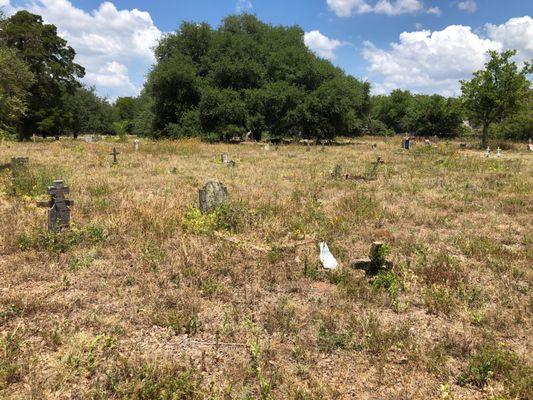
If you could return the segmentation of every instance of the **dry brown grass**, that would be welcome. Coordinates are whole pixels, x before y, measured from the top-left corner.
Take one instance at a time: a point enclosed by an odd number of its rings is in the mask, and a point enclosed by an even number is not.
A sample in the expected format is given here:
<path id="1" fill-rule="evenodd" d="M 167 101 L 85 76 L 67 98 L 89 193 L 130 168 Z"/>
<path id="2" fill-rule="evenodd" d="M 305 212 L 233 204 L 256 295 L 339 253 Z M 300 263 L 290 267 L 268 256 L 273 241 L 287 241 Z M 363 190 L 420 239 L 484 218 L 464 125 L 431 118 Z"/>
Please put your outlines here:
<path id="1" fill-rule="evenodd" d="M 0 164 L 15 156 L 29 156 L 32 179 L 14 185 L 7 170 L 0 174 L 0 397 L 8 399 L 431 399 L 532 399 L 532 271 L 533 159 L 516 148 L 500 158 L 485 159 L 480 151 L 460 151 L 458 143 L 440 143 L 436 149 L 419 146 L 407 153 L 401 151 L 399 139 L 379 140 L 377 152 L 371 150 L 372 137 L 348 145 L 307 151 L 304 145 L 265 149 L 258 145 L 209 145 L 193 141 L 144 143 L 136 154 L 131 143 L 67 141 L 41 143 L 3 143 L 0 148 Z M 45 211 L 34 204 L 52 178 L 64 178 L 74 200 L 71 230 L 58 236 L 45 233 Z M 348 268 L 352 260 L 366 256 L 374 239 L 389 243 L 395 272 L 372 279 Z M 195 208 L 199 186 L 213 177 L 227 184 L 232 202 L 212 217 L 200 217 Z M 281 246 L 309 238 L 325 240 L 344 268 L 330 274 L 320 269 L 317 246 L 313 243 L 293 248 Z M 353 176 L 368 174 L 378 154 L 385 160 L 374 181 L 334 180 L 328 173 L 338 163 Z M 221 153 L 228 153 L 238 164 L 232 169 L 218 162 Z M 122 154 L 114 167 L 108 154 L 114 145 Z M 242 241 L 242 246 L 220 238 L 220 234 Z"/>

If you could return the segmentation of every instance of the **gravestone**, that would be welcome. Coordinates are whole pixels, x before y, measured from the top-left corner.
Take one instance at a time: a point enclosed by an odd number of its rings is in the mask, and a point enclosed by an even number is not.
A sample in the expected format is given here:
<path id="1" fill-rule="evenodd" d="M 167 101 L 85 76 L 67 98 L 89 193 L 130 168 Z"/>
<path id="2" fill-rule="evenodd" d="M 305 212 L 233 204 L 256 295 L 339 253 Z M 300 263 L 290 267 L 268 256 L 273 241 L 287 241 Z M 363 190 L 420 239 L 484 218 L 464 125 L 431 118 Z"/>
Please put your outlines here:
<path id="1" fill-rule="evenodd" d="M 201 213 L 211 213 L 215 211 L 227 202 L 228 197 L 228 193 L 227 189 L 220 181 L 216 180 L 209 180 L 199 192 L 199 204 Z"/>
<path id="2" fill-rule="evenodd" d="M 11 159 L 11 163 L 10 165 L 13 178 L 18 178 L 18 177 L 26 175 L 29 171 L 29 158 L 27 157 L 15 157 Z"/>
<path id="3" fill-rule="evenodd" d="M 139 147 L 140 141 L 137 139 L 136 138 L 133 142 L 134 146 L 134 150 L 137 151 L 139 151 Z"/>
<path id="4" fill-rule="evenodd" d="M 236 165 L 235 161 L 230 158 L 228 154 L 224 153 L 221 156 L 221 161 L 222 163 L 231 167 L 233 167 Z"/>
<path id="5" fill-rule="evenodd" d="M 69 192 L 69 187 L 65 186 L 64 185 L 62 180 L 55 180 L 53 185 L 48 187 L 48 192 L 51 197 L 50 201 L 42 202 L 38 202 L 39 207 L 48 207 L 48 231 L 60 231 L 69 227 L 70 219 L 70 207 L 75 203 L 71 200 L 67 200 L 65 197 Z"/>
<path id="6" fill-rule="evenodd" d="M 410 148 L 410 144 L 411 138 L 409 137 L 404 137 L 402 141 L 402 148 L 406 150 L 409 150 Z"/>
<path id="7" fill-rule="evenodd" d="M 371 150 L 376 150 L 377 149 L 377 145 L 375 142 L 374 144 L 372 144 L 371 148 L 373 149 Z"/>
<path id="8" fill-rule="evenodd" d="M 113 148 L 113 149 L 112 153 L 109 154 L 113 156 L 113 164 L 116 164 L 117 162 L 117 156 L 121 153 L 117 152 L 116 148 Z"/>
<path id="9" fill-rule="evenodd" d="M 490 157 L 491 153 L 491 151 L 490 147 L 487 147 L 486 151 L 485 152 L 485 157 Z"/>

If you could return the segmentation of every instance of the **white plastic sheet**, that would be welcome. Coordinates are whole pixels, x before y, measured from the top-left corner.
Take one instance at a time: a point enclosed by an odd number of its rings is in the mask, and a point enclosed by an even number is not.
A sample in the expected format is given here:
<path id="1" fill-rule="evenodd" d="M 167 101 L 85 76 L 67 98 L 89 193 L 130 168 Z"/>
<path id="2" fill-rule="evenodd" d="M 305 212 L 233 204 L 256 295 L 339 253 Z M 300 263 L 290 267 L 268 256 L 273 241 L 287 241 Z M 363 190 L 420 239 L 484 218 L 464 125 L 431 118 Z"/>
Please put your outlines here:
<path id="1" fill-rule="evenodd" d="M 320 260 L 322 263 L 324 268 L 326 269 L 333 270 L 337 268 L 338 267 L 338 263 L 337 261 L 330 251 L 326 243 L 325 242 L 321 242 L 319 246 L 320 246 Z"/>

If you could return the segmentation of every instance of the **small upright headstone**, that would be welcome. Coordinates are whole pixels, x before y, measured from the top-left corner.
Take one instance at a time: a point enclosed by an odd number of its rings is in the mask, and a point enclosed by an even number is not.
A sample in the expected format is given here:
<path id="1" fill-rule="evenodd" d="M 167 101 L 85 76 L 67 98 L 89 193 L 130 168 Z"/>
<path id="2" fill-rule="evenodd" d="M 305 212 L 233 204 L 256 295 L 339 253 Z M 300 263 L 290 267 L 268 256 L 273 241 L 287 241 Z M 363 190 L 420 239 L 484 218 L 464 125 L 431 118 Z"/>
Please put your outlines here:
<path id="1" fill-rule="evenodd" d="M 533 143 L 531 137 L 528 142 L 528 147 L 526 148 L 530 151 L 533 151 Z"/>
<path id="2" fill-rule="evenodd" d="M 112 157 L 113 155 L 113 164 L 116 164 L 118 160 L 117 161 L 117 156 L 121 153 L 117 152 L 116 148 L 113 148 L 113 150 L 110 154 Z"/>
<path id="3" fill-rule="evenodd" d="M 136 151 L 140 151 L 139 150 L 140 141 L 137 139 L 136 138 L 133 142 L 134 146 L 134 150 Z"/>
<path id="4" fill-rule="evenodd" d="M 499 146 L 497 149 L 497 157 L 501 157 L 502 153 L 501 149 L 500 148 Z"/>
<path id="5" fill-rule="evenodd" d="M 48 231 L 60 231 L 69 227 L 70 219 L 70 207 L 75 203 L 71 200 L 67 200 L 65 197 L 69 192 L 69 187 L 65 186 L 64 185 L 62 180 L 57 180 L 48 188 L 48 192 L 51 197 L 51 200 L 46 202 L 38 202 L 39 207 L 48 207 Z"/>
<path id="6" fill-rule="evenodd" d="M 264 150 L 268 151 L 269 149 L 270 151 L 270 147 L 269 143 L 266 143 L 264 146 Z"/>
<path id="7" fill-rule="evenodd" d="M 228 154 L 224 153 L 221 156 L 221 161 L 222 163 L 231 167 L 234 167 L 236 164 L 236 162 L 230 158 Z"/>
<path id="8" fill-rule="evenodd" d="M 377 144 L 375 143 L 373 143 L 371 147 L 372 147 L 372 150 L 376 150 L 377 148 Z"/>
<path id="9" fill-rule="evenodd" d="M 486 151 L 485 152 L 485 157 L 490 157 L 491 153 L 491 151 L 490 147 L 487 147 Z"/>
<path id="10" fill-rule="evenodd" d="M 409 150 L 410 148 L 410 142 L 411 138 L 409 137 L 404 137 L 402 141 L 402 148 L 406 150 Z"/>
<path id="11" fill-rule="evenodd" d="M 27 157 L 15 157 L 11 159 L 11 168 L 12 176 L 15 178 L 22 176 L 27 174 L 29 170 L 29 158 Z"/>
<path id="12" fill-rule="evenodd" d="M 201 213 L 211 213 L 215 211 L 227 202 L 228 197 L 228 193 L 227 189 L 220 181 L 216 180 L 212 180 L 207 182 L 201 190 L 199 190 L 199 204 Z"/>

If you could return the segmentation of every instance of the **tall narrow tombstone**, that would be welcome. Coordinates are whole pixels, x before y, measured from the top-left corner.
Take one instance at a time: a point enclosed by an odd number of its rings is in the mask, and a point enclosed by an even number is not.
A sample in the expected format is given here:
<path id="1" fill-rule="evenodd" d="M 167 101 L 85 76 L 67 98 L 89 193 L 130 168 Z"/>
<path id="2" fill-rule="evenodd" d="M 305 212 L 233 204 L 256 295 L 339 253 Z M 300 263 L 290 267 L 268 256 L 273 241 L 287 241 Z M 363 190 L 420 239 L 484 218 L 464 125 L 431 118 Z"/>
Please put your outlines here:
<path id="1" fill-rule="evenodd" d="M 133 142 L 134 146 L 134 150 L 137 151 L 139 151 L 139 147 L 140 141 L 137 139 L 136 138 Z"/>
<path id="2" fill-rule="evenodd" d="M 227 202 L 228 197 L 228 193 L 227 189 L 220 181 L 216 180 L 209 180 L 199 192 L 199 204 L 201 213 L 211 213 L 215 211 Z"/>
<path id="3" fill-rule="evenodd" d="M 409 137 L 404 137 L 402 141 L 402 148 L 406 150 L 409 150 L 410 148 L 410 144 L 411 138 Z"/>
<path id="4" fill-rule="evenodd" d="M 65 197 L 69 192 L 69 187 L 64 185 L 62 180 L 57 180 L 48 188 L 48 192 L 51 198 L 48 202 L 38 202 L 38 206 L 48 208 L 48 231 L 60 231 L 69 227 L 70 221 L 70 207 L 75 203 L 71 200 L 67 200 Z"/>

